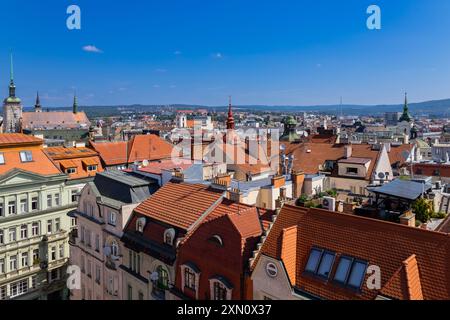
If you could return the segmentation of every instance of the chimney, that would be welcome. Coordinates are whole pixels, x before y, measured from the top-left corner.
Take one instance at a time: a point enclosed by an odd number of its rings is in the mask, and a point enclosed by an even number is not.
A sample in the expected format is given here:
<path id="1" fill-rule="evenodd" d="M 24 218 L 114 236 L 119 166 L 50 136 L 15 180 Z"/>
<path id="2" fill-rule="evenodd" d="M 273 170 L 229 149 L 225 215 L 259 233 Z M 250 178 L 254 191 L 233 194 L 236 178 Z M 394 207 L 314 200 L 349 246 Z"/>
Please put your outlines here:
<path id="1" fill-rule="evenodd" d="M 213 179 L 213 185 L 218 186 L 219 186 L 221 190 L 222 188 L 227 189 L 231 186 L 231 175 L 229 174 L 225 174 L 223 175 L 219 175 Z"/>
<path id="2" fill-rule="evenodd" d="M 352 146 L 350 145 L 346 145 L 345 148 L 345 156 L 346 158 L 350 158 L 352 155 Z"/>
<path id="3" fill-rule="evenodd" d="M 293 171 L 291 175 L 293 183 L 293 196 L 294 198 L 298 198 L 301 196 L 304 182 L 305 176 L 304 172 L 298 171 Z"/>
<path id="4" fill-rule="evenodd" d="M 296 282 L 297 258 L 297 233 L 298 235 L 297 225 L 291 227 L 283 229 L 281 243 L 281 259 L 286 269 L 287 274 L 291 284 L 294 285 Z"/>
<path id="5" fill-rule="evenodd" d="M 235 188 L 228 191 L 228 199 L 236 203 L 243 203 L 243 193 L 238 189 Z"/>
<path id="6" fill-rule="evenodd" d="M 274 188 L 280 188 L 284 186 L 286 181 L 284 176 L 275 176 L 271 178 L 271 183 Z"/>
<path id="7" fill-rule="evenodd" d="M 384 144 L 387 152 L 390 153 L 391 151 L 391 143 L 387 142 L 389 143 L 386 143 Z"/>
<path id="8" fill-rule="evenodd" d="M 412 210 L 409 210 L 404 213 L 404 214 L 400 216 L 400 224 L 412 227 L 416 227 L 415 222 L 416 224 L 415 214 L 413 214 Z"/>
<path id="9" fill-rule="evenodd" d="M 171 180 L 173 181 L 180 182 L 184 182 L 184 174 L 181 170 L 176 168 L 176 169 L 173 170 L 173 176 Z"/>
<path id="10" fill-rule="evenodd" d="M 409 135 L 405 133 L 403 136 L 403 144 L 409 144 Z"/>

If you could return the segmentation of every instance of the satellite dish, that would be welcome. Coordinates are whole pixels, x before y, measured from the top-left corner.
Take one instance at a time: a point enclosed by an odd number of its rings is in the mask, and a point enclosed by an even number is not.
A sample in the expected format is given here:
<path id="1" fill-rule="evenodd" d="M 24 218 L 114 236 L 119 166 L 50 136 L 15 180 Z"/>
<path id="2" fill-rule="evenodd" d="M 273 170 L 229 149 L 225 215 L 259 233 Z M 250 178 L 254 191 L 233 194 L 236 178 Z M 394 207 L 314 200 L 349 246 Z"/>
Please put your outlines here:
<path id="1" fill-rule="evenodd" d="M 145 159 L 145 160 L 142 161 L 142 165 L 145 167 L 147 167 L 149 165 L 149 161 Z"/>

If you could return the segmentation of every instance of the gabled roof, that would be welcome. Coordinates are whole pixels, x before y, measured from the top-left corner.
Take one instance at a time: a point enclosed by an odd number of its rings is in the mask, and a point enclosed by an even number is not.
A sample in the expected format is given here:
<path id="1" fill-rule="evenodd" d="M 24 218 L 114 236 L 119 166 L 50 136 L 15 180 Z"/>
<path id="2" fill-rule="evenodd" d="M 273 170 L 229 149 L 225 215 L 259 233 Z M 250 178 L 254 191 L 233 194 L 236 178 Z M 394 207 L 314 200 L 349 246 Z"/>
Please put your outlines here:
<path id="1" fill-rule="evenodd" d="M 71 111 L 54 111 L 50 112 L 22 112 L 22 125 L 24 129 L 28 129 L 33 130 L 33 129 L 58 128 L 74 129 L 82 127 L 88 129 L 90 125 L 90 122 L 86 115 L 83 111 L 81 112 L 74 113 Z"/>
<path id="2" fill-rule="evenodd" d="M 155 135 L 151 134 L 149 135 L 139 135 L 133 136 L 131 140 L 127 141 L 113 142 L 90 142 L 92 148 L 98 152 L 106 165 L 114 165 L 130 163 L 136 161 L 140 162 L 144 160 L 152 161 L 171 158 L 172 154 L 173 146 L 168 142 Z"/>
<path id="3" fill-rule="evenodd" d="M 422 291 L 423 299 L 427 300 L 440 299 L 446 300 L 450 299 L 450 235 L 357 216 L 349 215 L 318 209 L 308 209 L 285 205 L 279 214 L 251 267 L 254 267 L 262 254 L 289 263 L 288 258 L 292 257 L 293 253 L 282 259 L 283 235 L 283 230 L 297 225 L 297 234 L 295 244 L 295 260 L 295 277 L 294 286 L 304 292 L 325 299 L 375 299 L 380 293 L 395 299 L 420 298 Z M 318 247 L 335 252 L 337 256 L 331 274 L 332 280 L 340 256 L 345 255 L 365 261 L 370 265 L 379 266 L 381 271 L 381 290 L 370 290 L 364 284 L 360 292 L 344 288 L 336 284 L 331 280 L 326 281 L 307 275 L 304 271 L 312 247 Z"/>
<path id="4" fill-rule="evenodd" d="M 136 213 L 152 218 L 156 220 L 179 228 L 185 230 L 189 230 L 207 211 L 215 206 L 222 197 L 223 193 L 212 189 L 208 185 L 198 184 L 176 183 L 170 182 L 161 188 L 149 198 L 138 206 L 135 210 Z"/>

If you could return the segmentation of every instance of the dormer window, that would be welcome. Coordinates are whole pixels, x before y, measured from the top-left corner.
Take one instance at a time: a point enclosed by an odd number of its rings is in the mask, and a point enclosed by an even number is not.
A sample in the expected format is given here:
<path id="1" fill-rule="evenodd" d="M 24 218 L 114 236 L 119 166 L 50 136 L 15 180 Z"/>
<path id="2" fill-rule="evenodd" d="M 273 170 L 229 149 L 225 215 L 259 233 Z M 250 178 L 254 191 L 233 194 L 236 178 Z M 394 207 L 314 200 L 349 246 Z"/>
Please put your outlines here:
<path id="1" fill-rule="evenodd" d="M 22 151 L 21 150 L 20 155 L 21 162 L 31 162 L 33 161 L 32 152 L 30 151 Z"/>
<path id="2" fill-rule="evenodd" d="M 68 168 L 67 170 L 66 168 L 66 173 L 69 174 L 75 174 L 76 172 L 76 168 Z"/>
<path id="3" fill-rule="evenodd" d="M 145 218 L 142 217 L 142 218 L 137 219 L 136 226 L 137 233 L 138 232 L 143 233 L 145 224 Z"/>
<path id="4" fill-rule="evenodd" d="M 87 171 L 92 172 L 92 171 L 96 171 L 97 169 L 97 165 L 91 165 L 87 166 Z"/>
<path id="5" fill-rule="evenodd" d="M 0 153 L 0 165 L 3 164 L 5 164 L 5 160 L 4 155 L 3 153 Z"/>
<path id="6" fill-rule="evenodd" d="M 172 229 L 167 229 L 164 233 L 164 243 L 171 246 L 173 245 L 173 243 L 175 236 L 175 230 L 171 228 Z"/>
<path id="7" fill-rule="evenodd" d="M 210 242 L 214 243 L 218 246 L 222 247 L 223 246 L 223 242 L 222 238 L 219 235 L 215 235 L 210 238 L 209 239 Z"/>

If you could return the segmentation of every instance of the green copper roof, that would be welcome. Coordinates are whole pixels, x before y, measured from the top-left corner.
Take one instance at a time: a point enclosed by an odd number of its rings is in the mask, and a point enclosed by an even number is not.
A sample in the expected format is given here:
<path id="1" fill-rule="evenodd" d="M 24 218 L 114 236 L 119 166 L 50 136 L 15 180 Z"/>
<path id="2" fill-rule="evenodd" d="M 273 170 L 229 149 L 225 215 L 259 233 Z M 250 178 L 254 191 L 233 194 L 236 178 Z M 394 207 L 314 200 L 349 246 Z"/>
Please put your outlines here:
<path id="1" fill-rule="evenodd" d="M 6 104 L 7 103 L 21 103 L 21 99 L 16 97 L 9 97 L 4 100 Z"/>
<path id="2" fill-rule="evenodd" d="M 412 120 L 412 119 L 409 113 L 408 103 L 407 99 L 407 95 L 405 92 L 405 100 L 404 104 L 403 113 L 399 120 L 399 122 L 404 122 L 402 121 L 411 122 Z"/>
<path id="3" fill-rule="evenodd" d="M 297 125 L 297 121 L 295 120 L 293 116 L 289 116 L 285 119 L 284 123 L 288 125 Z"/>

